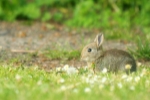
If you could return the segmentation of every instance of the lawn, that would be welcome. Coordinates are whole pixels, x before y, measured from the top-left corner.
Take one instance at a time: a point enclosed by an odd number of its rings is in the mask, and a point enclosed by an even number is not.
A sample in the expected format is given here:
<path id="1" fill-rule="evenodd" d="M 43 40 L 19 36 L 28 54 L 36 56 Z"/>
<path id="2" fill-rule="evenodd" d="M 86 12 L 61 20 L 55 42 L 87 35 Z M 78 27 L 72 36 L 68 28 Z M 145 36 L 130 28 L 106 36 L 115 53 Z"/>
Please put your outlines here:
<path id="1" fill-rule="evenodd" d="M 20 66 L 16 67 L 12 65 L 1 65 L 0 68 L 0 96 L 1 100 L 34 100 L 32 99 L 39 100 L 86 100 L 101 100 L 142 100 L 149 100 L 150 96 L 149 94 L 150 92 L 150 69 L 145 67 L 140 67 L 137 72 L 129 75 L 127 75 L 124 73 L 120 73 L 116 74 L 112 73 L 106 73 L 108 72 L 104 71 L 101 73 L 97 74 L 93 74 L 85 68 L 76 69 L 68 65 L 66 65 L 62 68 L 58 68 L 54 69 L 50 72 L 47 72 L 43 70 L 39 70 L 37 66 L 34 66 L 29 68 L 24 66 Z"/>
<path id="2" fill-rule="evenodd" d="M 150 7 L 149 5 L 150 1 L 146 0 L 141 1 L 129 0 L 53 0 L 0 0 L 0 73 L 0 100 L 142 100 L 150 100 L 150 64 L 146 64 L 150 62 L 150 47 L 149 43 L 150 37 L 150 16 L 149 12 Z M 128 52 L 135 58 L 136 62 L 140 62 L 142 65 L 138 67 L 136 72 L 128 75 L 125 73 L 107 73 L 107 69 L 97 74 L 93 74 L 88 68 L 87 70 L 85 63 L 80 62 L 80 54 L 83 47 L 87 44 L 94 40 L 94 37 L 99 33 L 103 33 L 105 38 L 106 44 L 104 42 L 104 50 L 106 46 L 108 49 L 113 48 L 126 50 Z M 33 50 L 33 53 L 29 52 Z"/>

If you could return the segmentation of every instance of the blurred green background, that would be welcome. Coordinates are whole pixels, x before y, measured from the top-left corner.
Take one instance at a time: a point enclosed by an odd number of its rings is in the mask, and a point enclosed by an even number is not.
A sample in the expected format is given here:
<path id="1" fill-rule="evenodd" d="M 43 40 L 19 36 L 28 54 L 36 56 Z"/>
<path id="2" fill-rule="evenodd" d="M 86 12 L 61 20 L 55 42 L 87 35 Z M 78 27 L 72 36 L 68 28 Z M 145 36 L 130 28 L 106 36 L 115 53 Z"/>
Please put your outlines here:
<path id="1" fill-rule="evenodd" d="M 52 22 L 62 24 L 64 24 L 70 27 L 74 27 L 95 28 L 104 28 L 117 27 L 122 28 L 127 27 L 125 28 L 138 27 L 149 27 L 150 25 L 150 8 L 149 3 L 150 5 L 150 0 L 0 0 L 0 20 L 11 21 L 22 20 L 33 21 Z"/>

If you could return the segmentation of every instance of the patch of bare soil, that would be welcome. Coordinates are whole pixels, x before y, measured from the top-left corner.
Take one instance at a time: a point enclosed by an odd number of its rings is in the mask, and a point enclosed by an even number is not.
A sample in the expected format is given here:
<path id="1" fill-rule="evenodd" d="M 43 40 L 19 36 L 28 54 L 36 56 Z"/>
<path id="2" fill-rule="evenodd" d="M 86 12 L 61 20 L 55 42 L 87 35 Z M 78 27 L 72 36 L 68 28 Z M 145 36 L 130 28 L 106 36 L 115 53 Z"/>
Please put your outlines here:
<path id="1" fill-rule="evenodd" d="M 48 58 L 41 54 L 39 53 L 43 52 L 48 49 L 53 50 L 61 50 L 62 48 L 65 50 L 80 50 L 84 47 L 83 46 L 90 42 L 95 38 L 96 34 L 100 32 L 101 31 L 88 31 L 86 30 L 78 31 L 74 29 L 71 30 L 66 27 L 62 26 L 48 24 L 42 23 L 35 23 L 29 26 L 25 25 L 22 24 L 22 22 L 8 23 L 4 22 L 0 22 L 0 62 L 3 63 L 8 63 L 12 62 L 13 64 L 20 65 L 32 66 L 36 65 L 43 69 L 49 70 L 55 67 L 60 67 L 66 65 L 64 64 L 68 64 L 71 66 L 80 67 L 86 64 L 84 63 L 79 60 L 74 59 L 67 61 L 69 60 L 64 60 L 58 59 L 52 60 Z M 114 48 L 126 50 L 128 48 L 133 48 L 134 45 L 130 43 L 126 43 L 119 41 L 109 41 L 105 40 L 104 47 L 104 49 L 107 49 Z M 16 58 L 20 60 L 11 60 Z M 35 52 L 37 53 L 39 54 L 35 54 Z"/>

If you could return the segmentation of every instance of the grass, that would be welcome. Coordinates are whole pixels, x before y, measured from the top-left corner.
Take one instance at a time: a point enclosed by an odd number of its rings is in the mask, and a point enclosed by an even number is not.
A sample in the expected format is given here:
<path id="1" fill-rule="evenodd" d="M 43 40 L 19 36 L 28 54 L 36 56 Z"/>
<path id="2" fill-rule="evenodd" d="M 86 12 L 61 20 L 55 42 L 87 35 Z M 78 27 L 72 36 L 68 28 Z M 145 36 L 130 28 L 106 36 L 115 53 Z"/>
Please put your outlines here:
<path id="1" fill-rule="evenodd" d="M 150 50 L 149 40 L 146 39 L 143 41 L 139 38 L 137 42 L 137 50 L 133 51 L 134 50 L 130 50 L 131 53 L 135 55 L 137 59 L 150 60 L 150 52 L 149 54 Z"/>
<path id="2" fill-rule="evenodd" d="M 112 74 L 114 73 L 100 73 L 96 75 L 91 74 L 88 70 L 82 68 L 77 71 L 73 71 L 76 69 L 68 69 L 68 67 L 64 68 L 63 71 L 58 72 L 59 68 L 50 72 L 47 72 L 43 70 L 39 70 L 37 66 L 30 67 L 26 67 L 22 65 L 14 65 L 13 63 L 17 62 L 23 59 L 22 55 L 21 58 L 15 58 L 9 61 L 6 65 L 0 63 L 0 99 L 5 100 L 34 100 L 32 99 L 39 100 L 82 100 L 100 100 L 98 99 L 107 100 L 141 100 L 141 98 L 144 100 L 149 100 L 150 96 L 150 68 L 144 67 L 138 68 L 138 72 L 128 75 L 124 73 Z M 46 56 L 51 59 L 57 59 L 61 60 L 66 59 L 68 60 L 73 59 L 80 59 L 80 51 L 50 50 L 48 52 L 42 53 Z M 140 41 L 137 44 L 138 48 L 134 55 L 138 58 L 143 58 L 150 59 L 149 50 L 150 52 L 149 46 L 149 42 L 147 41 L 144 43 Z M 110 31 L 106 32 L 106 39 L 118 39 L 133 40 L 134 35 L 127 31 L 128 32 L 121 31 L 113 31 L 112 33 L 108 34 Z M 27 61 L 31 59 L 33 55 L 29 55 Z"/>
<path id="3" fill-rule="evenodd" d="M 134 42 L 136 41 L 138 36 L 137 35 L 137 34 L 134 29 L 126 28 L 112 28 L 108 29 L 104 29 L 103 31 L 105 35 L 105 38 L 108 40 L 124 40 Z"/>
<path id="4" fill-rule="evenodd" d="M 63 50 L 48 50 L 48 51 L 44 53 L 44 55 L 51 59 L 68 59 L 66 60 L 75 59 L 79 59 L 80 57 L 80 51 L 76 50 L 69 51 Z"/>
<path id="5" fill-rule="evenodd" d="M 141 100 L 141 98 L 144 100 L 149 100 L 150 96 L 149 94 L 150 92 L 150 69 L 148 68 L 140 68 L 137 72 L 132 74 L 128 76 L 124 73 L 115 74 L 111 73 L 99 73 L 98 75 L 94 75 L 89 72 L 85 69 L 80 69 L 78 73 L 71 74 L 63 73 L 57 73 L 56 69 L 48 73 L 43 70 L 39 70 L 36 66 L 28 68 L 24 67 L 17 67 L 10 65 L 1 65 L 0 68 L 0 98 L 3 100 L 34 100 L 32 99 L 41 100 L 71 100 L 69 99 L 76 100 L 84 100 L 82 99 L 88 100 L 92 100 L 90 99 L 96 100 L 100 99 L 105 100 Z"/>

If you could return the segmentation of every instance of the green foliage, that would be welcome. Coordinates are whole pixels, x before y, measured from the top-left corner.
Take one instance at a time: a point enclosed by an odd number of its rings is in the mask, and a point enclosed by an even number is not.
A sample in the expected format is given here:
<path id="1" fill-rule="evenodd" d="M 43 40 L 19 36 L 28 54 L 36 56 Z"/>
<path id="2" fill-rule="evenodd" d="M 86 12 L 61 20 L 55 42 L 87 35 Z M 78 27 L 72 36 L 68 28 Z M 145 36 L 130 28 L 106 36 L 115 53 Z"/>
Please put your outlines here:
<path id="1" fill-rule="evenodd" d="M 33 3 L 27 3 L 26 0 L 2 0 L 0 1 L 1 9 L 0 18 L 3 20 L 13 21 L 14 20 L 18 18 L 18 17 L 20 18 L 24 17 L 22 18 L 35 19 L 36 19 L 40 17 L 41 14 L 40 9 L 41 8 L 39 8 Z"/>
<path id="2" fill-rule="evenodd" d="M 96 22 L 99 20 L 99 16 L 98 18 L 96 11 L 95 13 L 96 10 L 94 2 L 95 1 L 89 0 L 85 1 L 80 2 L 78 5 L 76 5 L 73 15 L 73 19 L 69 20 L 67 24 L 69 25 L 73 25 L 81 27 L 86 27 L 90 26 L 93 27 L 97 25 L 95 24 L 99 25 L 100 24 Z"/>
<path id="3" fill-rule="evenodd" d="M 2 20 L 13 21 L 17 19 L 39 20 L 46 21 L 52 20 L 52 21 L 61 23 L 65 23 L 69 26 L 74 27 L 97 28 L 109 28 L 114 27 L 127 28 L 135 26 L 149 26 L 150 24 L 150 19 L 149 21 L 150 15 L 150 7 L 149 5 L 150 1 L 148 0 L 96 0 L 41 0 L 0 0 L 0 19 Z"/>
<path id="4" fill-rule="evenodd" d="M 148 5 L 150 1 L 145 0 L 141 1 L 131 0 L 133 1 L 127 0 L 116 0 L 118 1 L 108 0 L 109 1 L 103 0 L 98 1 L 90 0 L 86 0 L 88 1 L 83 1 L 79 3 L 78 3 L 73 12 L 74 12 L 73 18 L 68 21 L 68 25 L 73 25 L 81 27 L 102 27 L 106 28 L 113 27 L 131 27 L 134 25 L 141 26 L 145 26 L 150 25 L 149 21 L 150 13 L 149 15 L 150 8 Z"/>
<path id="5" fill-rule="evenodd" d="M 47 12 L 43 15 L 42 20 L 43 21 L 47 21 L 52 18 L 51 14 Z"/>
<path id="6" fill-rule="evenodd" d="M 63 14 L 59 12 L 56 12 L 53 16 L 54 21 L 59 22 L 61 22 L 63 18 Z"/>
<path id="7" fill-rule="evenodd" d="M 36 5 L 32 4 L 29 4 L 23 7 L 21 13 L 22 11 L 21 15 L 26 17 L 30 19 L 38 19 L 39 18 L 41 14 L 40 10 Z"/>

